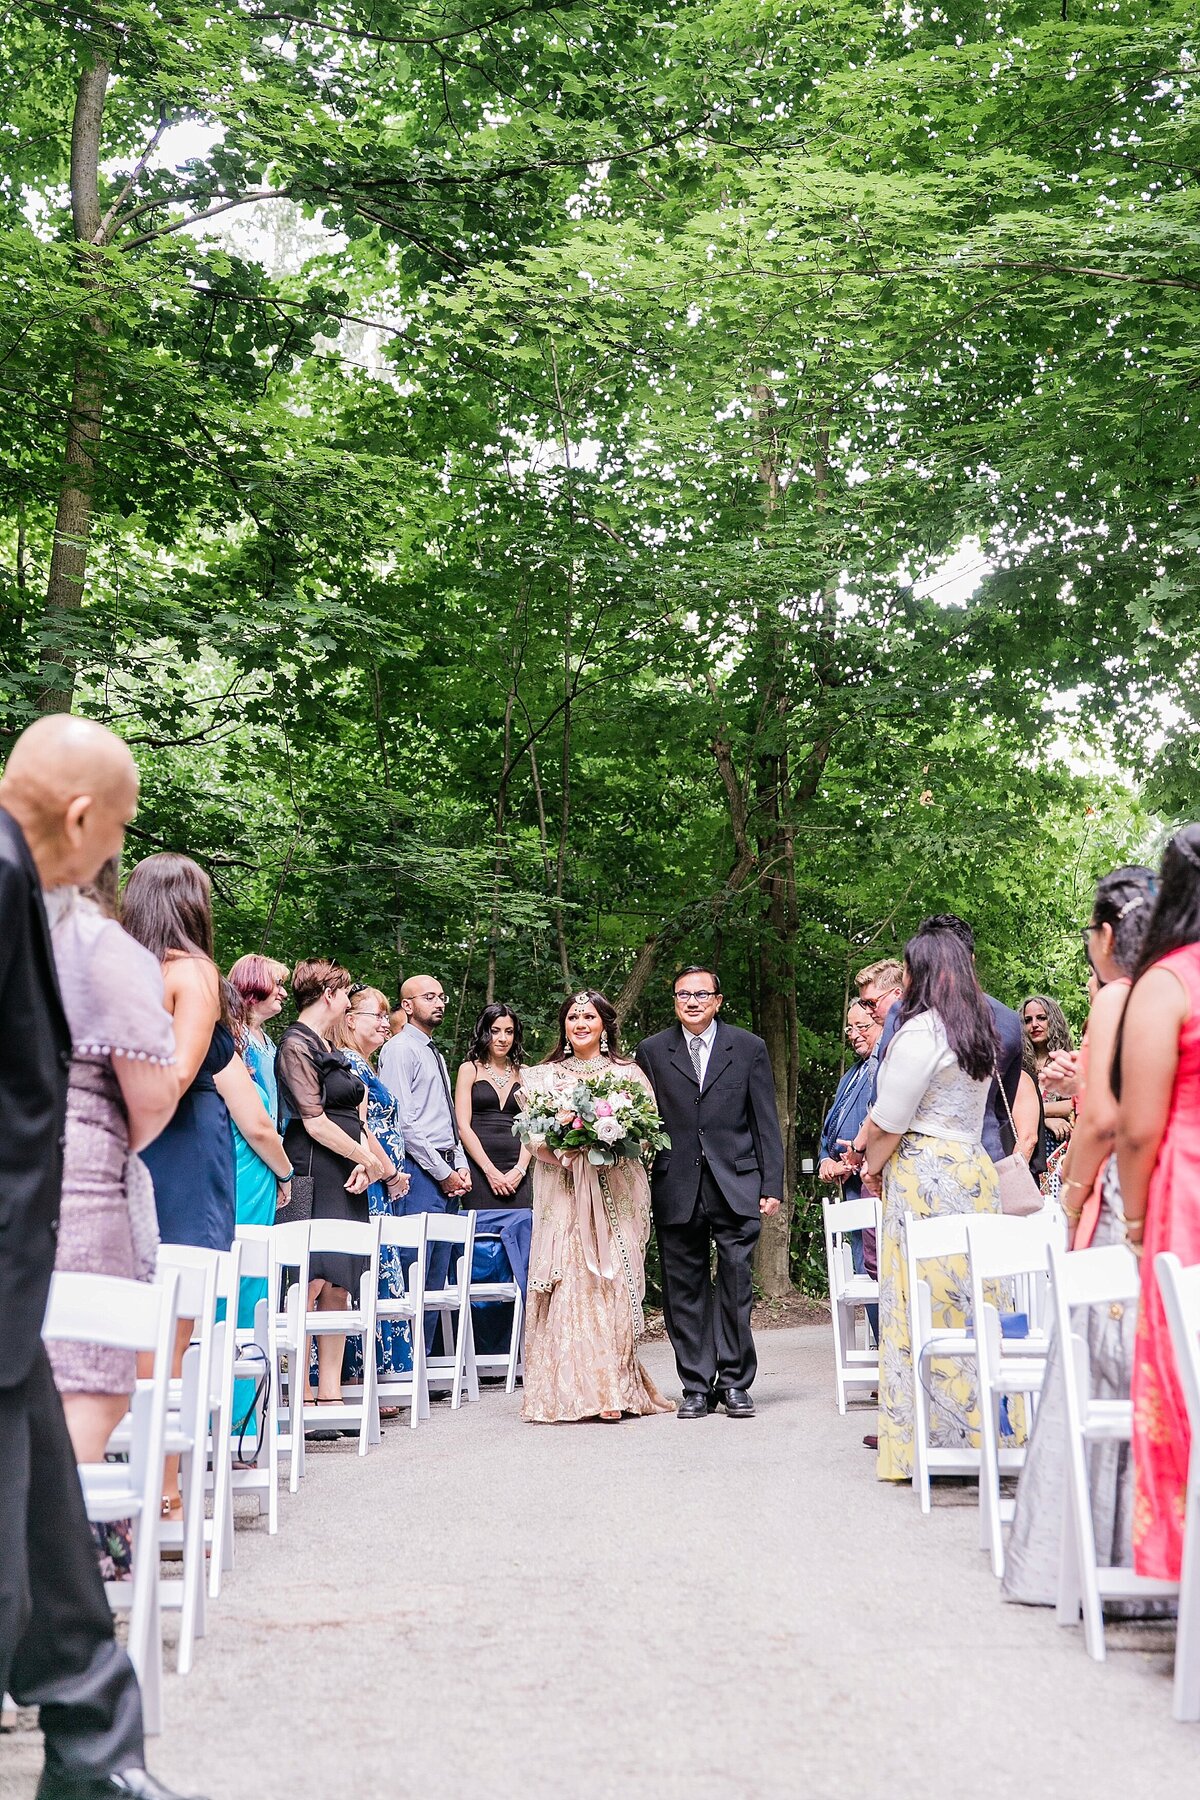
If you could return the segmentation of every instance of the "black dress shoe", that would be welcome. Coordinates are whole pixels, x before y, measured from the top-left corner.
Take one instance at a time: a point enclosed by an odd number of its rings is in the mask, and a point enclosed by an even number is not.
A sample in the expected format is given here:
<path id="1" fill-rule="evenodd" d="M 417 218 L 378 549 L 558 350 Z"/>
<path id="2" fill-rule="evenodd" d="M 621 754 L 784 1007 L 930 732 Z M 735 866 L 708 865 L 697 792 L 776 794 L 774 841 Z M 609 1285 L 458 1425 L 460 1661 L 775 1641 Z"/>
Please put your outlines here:
<path id="1" fill-rule="evenodd" d="M 717 1397 L 719 1401 L 723 1405 L 728 1416 L 733 1417 L 746 1418 L 755 1416 L 756 1407 L 748 1391 L 737 1389 L 720 1390 Z"/>
<path id="2" fill-rule="evenodd" d="M 132 1768 L 103 1777 L 73 1776 L 46 1766 L 43 1770 L 35 1800 L 116 1800 L 123 1795 L 129 1800 L 201 1800 L 201 1796 L 182 1796 L 170 1789 L 143 1768 Z"/>
<path id="3" fill-rule="evenodd" d="M 707 1416 L 713 1410 L 715 1403 L 710 1395 L 699 1393 L 688 1393 L 683 1396 L 677 1411 L 677 1418 L 682 1419 L 695 1419 Z"/>

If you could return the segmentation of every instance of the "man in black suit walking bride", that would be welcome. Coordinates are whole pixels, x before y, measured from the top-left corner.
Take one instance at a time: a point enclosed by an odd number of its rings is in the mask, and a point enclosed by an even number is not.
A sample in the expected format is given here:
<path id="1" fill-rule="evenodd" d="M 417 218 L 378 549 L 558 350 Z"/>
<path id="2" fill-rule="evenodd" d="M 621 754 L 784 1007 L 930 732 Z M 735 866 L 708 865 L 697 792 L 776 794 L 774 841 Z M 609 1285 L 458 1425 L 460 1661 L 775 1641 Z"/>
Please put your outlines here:
<path id="1" fill-rule="evenodd" d="M 690 965 L 680 970 L 673 981 L 677 1025 L 641 1041 L 635 1058 L 652 1083 L 672 1147 L 656 1156 L 651 1177 L 652 1202 L 661 1255 L 665 1321 L 684 1392 L 678 1415 L 682 1419 L 703 1418 L 721 1403 L 730 1417 L 753 1417 L 755 1408 L 750 1392 L 757 1366 L 751 1327 L 751 1264 L 763 1217 L 778 1211 L 784 1183 L 784 1152 L 776 1108 L 773 1077 L 765 1043 L 759 1037 L 720 1021 L 721 984 L 715 971 Z M 711 1245 L 717 1250 L 715 1294 L 711 1271 Z"/>

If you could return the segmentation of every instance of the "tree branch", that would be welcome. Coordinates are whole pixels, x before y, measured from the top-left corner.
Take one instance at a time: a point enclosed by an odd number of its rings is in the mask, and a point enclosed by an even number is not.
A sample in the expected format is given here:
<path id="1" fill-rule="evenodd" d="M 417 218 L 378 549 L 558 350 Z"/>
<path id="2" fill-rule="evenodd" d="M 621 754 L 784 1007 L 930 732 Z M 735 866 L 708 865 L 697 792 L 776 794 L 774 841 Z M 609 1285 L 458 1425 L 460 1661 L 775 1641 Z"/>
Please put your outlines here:
<path id="1" fill-rule="evenodd" d="M 292 197 L 290 189 L 252 191 L 238 197 L 225 200 L 221 203 L 177 222 L 136 236 L 121 247 L 127 251 L 140 247 L 157 239 L 177 232 L 234 208 L 264 200 L 288 199 Z M 167 206 L 175 203 L 169 200 L 158 203 L 148 203 L 128 215 L 122 226 L 138 213 L 153 209 L 156 204 Z"/>
<path id="2" fill-rule="evenodd" d="M 104 216 L 90 243 L 98 247 L 108 242 L 108 233 L 122 204 L 145 167 L 168 126 L 169 118 L 164 104 L 160 104 L 159 122 L 142 154 L 135 165 L 120 192 Z"/>
<path id="3" fill-rule="evenodd" d="M 570 11 L 575 0 L 560 0 L 556 8 L 541 8 L 525 3 L 510 8 L 476 24 L 428 36 L 402 36 L 349 26 L 335 25 L 310 16 L 286 12 L 253 13 L 247 16 L 255 23 L 287 23 L 308 27 L 328 34 L 346 37 L 361 41 L 403 47 L 431 47 L 452 40 L 481 34 L 523 13 L 556 10 Z"/>

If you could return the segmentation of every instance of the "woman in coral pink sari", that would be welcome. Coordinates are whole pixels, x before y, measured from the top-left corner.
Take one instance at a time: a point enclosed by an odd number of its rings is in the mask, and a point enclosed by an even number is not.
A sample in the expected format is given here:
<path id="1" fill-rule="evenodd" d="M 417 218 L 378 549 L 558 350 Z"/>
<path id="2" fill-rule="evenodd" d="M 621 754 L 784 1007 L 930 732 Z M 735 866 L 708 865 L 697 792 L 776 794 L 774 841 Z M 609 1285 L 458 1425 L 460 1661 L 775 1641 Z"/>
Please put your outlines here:
<path id="1" fill-rule="evenodd" d="M 1191 1431 L 1153 1265 L 1158 1251 L 1173 1250 L 1185 1265 L 1200 1263 L 1200 825 L 1180 830 L 1164 852 L 1159 891 L 1126 1010 L 1118 1056 L 1120 1096 L 1116 1152 L 1129 1242 L 1142 1253 L 1142 1286 L 1132 1385 L 1135 1494 L 1133 1537 L 1136 1572 L 1156 1579 L 1179 1580 Z"/>

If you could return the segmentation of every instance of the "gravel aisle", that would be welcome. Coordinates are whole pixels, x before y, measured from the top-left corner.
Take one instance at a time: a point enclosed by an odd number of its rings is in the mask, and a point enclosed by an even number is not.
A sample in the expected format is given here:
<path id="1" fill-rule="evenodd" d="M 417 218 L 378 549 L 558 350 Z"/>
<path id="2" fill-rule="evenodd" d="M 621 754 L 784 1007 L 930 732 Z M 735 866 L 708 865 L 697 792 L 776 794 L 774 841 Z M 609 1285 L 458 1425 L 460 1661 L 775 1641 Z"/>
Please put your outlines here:
<path id="1" fill-rule="evenodd" d="M 977 1543 L 977 1510 L 967 1489 L 935 1490 L 934 1517 L 922 1520 L 910 1491 L 879 1487 L 860 1439 L 873 1417 L 862 1409 L 841 1420 L 833 1404 L 827 1326 L 759 1334 L 758 1419 L 681 1423 L 669 1416 L 611 1426 L 522 1427 L 518 1400 L 493 1391 L 454 1416 L 443 1402 L 417 1434 L 392 1426 L 381 1449 L 361 1463 L 349 1445 L 312 1451 L 300 1495 L 283 1497 L 280 1536 L 241 1529 L 236 1566 L 187 1681 L 167 1676 L 167 1733 L 149 1747 L 152 1768 L 217 1800 L 627 1800 L 631 1794 L 665 1800 L 969 1800 L 1130 1793 L 1192 1791 L 1200 1754 L 1200 1731 L 1170 1721 L 1170 1634 L 1114 1630 L 1107 1665 L 1091 1665 L 1076 1633 L 1056 1628 L 1051 1614 L 1003 1606 Z M 39 1740 L 27 1720 L 0 1743 L 0 1798 L 22 1800 L 33 1794 Z M 646 1358 L 656 1378 L 675 1392 L 669 1350 L 652 1344 Z"/>

